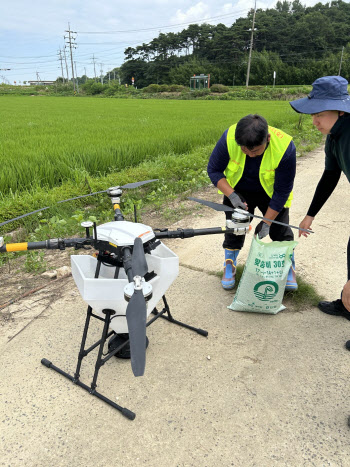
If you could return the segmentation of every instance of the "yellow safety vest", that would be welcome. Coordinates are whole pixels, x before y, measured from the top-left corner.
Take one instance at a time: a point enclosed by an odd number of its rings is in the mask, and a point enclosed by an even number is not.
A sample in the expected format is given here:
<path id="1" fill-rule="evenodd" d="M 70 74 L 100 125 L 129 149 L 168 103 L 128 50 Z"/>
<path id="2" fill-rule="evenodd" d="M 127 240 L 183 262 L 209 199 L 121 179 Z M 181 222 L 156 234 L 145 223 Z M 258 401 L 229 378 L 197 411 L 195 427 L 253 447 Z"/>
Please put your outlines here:
<path id="1" fill-rule="evenodd" d="M 276 128 L 268 126 L 268 131 L 271 137 L 269 144 L 264 153 L 261 163 L 259 173 L 260 183 L 267 194 L 271 199 L 274 191 L 275 172 L 287 148 L 292 140 L 291 136 Z M 235 140 L 235 136 L 236 124 L 230 127 L 227 133 L 227 144 L 230 160 L 224 172 L 227 181 L 233 189 L 241 178 L 243 174 L 246 158 L 246 153 L 245 155 Z M 284 207 L 290 207 L 293 197 L 293 192 L 291 192 Z"/>

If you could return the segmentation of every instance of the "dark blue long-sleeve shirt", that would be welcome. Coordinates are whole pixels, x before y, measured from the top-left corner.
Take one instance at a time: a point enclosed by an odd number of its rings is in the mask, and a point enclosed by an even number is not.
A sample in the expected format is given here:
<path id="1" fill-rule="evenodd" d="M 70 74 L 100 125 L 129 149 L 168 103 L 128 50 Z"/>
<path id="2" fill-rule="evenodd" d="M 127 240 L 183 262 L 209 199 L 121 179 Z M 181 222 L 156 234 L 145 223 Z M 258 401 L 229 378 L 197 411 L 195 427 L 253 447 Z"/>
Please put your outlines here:
<path id="1" fill-rule="evenodd" d="M 293 141 L 291 141 L 275 171 L 275 178 L 273 195 L 269 204 L 270 208 L 278 212 L 282 210 L 292 190 L 296 171 L 296 149 Z M 216 145 L 210 157 L 207 169 L 209 177 L 214 185 L 217 186 L 218 181 L 225 177 L 224 172 L 228 164 L 230 159 L 227 146 L 227 129 Z M 246 156 L 246 161 L 242 177 L 236 185 L 234 189 L 239 193 L 240 191 L 257 192 L 264 191 L 259 178 L 259 171 L 263 155 L 259 156 L 253 157 Z"/>

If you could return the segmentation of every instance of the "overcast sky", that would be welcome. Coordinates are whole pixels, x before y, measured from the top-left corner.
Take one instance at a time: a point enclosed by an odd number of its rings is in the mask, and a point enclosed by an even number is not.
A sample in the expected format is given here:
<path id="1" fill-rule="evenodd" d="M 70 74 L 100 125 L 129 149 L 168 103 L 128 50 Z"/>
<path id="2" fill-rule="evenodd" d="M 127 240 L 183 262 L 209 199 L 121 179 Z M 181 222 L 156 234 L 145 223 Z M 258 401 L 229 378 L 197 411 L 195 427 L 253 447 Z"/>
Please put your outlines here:
<path id="1" fill-rule="evenodd" d="M 192 23 L 222 23 L 229 26 L 239 17 L 246 17 L 249 9 L 254 7 L 254 0 L 240 0 L 229 3 L 224 0 L 206 0 L 193 2 L 186 0 L 131 0 L 122 2 L 118 0 L 103 0 L 99 2 L 88 0 L 14 0 L 8 2 L 2 0 L 0 8 L 0 83 L 7 80 L 12 84 L 37 79 L 37 73 L 41 80 L 53 80 L 62 75 L 58 52 L 64 49 L 66 31 L 69 23 L 71 30 L 77 32 L 75 42 L 77 46 L 73 59 L 76 63 L 78 77 L 86 73 L 90 77 L 94 76 L 93 56 L 95 60 L 96 75 L 100 75 L 101 67 L 104 74 L 109 70 L 122 64 L 124 60 L 124 51 L 126 47 L 149 42 L 161 32 L 178 32 Z M 257 8 L 270 8 L 276 4 L 276 0 L 257 0 Z M 314 5 L 318 0 L 300 0 L 303 5 Z"/>

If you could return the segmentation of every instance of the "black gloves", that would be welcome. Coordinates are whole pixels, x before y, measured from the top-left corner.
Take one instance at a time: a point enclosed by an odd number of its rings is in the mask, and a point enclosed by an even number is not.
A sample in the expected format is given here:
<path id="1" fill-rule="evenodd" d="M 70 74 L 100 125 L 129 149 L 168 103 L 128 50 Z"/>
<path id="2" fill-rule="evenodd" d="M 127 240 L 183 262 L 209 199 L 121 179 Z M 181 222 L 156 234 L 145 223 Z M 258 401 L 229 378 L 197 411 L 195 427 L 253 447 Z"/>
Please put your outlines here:
<path id="1" fill-rule="evenodd" d="M 228 197 L 231 203 L 234 208 L 240 208 L 246 210 L 247 210 L 247 208 L 246 204 L 242 201 L 240 197 L 236 192 L 232 192 Z"/>
<path id="2" fill-rule="evenodd" d="M 270 226 L 271 225 L 269 225 L 263 221 L 261 221 L 257 226 L 254 233 L 256 235 L 258 235 L 258 238 L 261 239 L 265 237 L 269 234 Z"/>

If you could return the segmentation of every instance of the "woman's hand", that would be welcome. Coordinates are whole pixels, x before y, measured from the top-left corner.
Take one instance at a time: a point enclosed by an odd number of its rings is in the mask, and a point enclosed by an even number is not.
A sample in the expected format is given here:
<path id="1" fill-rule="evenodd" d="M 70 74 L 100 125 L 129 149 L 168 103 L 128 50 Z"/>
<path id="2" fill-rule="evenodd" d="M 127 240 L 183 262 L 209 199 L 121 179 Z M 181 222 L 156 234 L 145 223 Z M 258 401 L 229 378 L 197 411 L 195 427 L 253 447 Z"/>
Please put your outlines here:
<path id="1" fill-rule="evenodd" d="M 311 226 L 314 219 L 315 218 L 307 215 L 302 221 L 299 225 L 300 228 L 309 230 Z M 309 233 L 304 231 L 300 231 L 299 229 L 299 237 L 303 235 L 303 236 L 308 237 Z"/>

